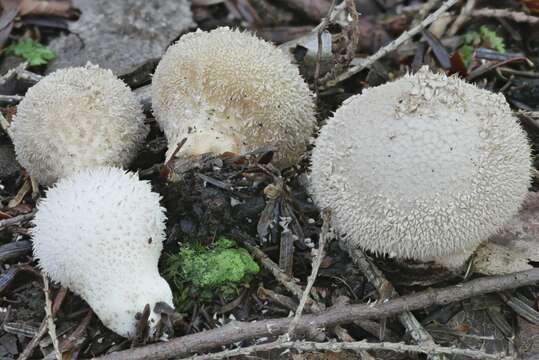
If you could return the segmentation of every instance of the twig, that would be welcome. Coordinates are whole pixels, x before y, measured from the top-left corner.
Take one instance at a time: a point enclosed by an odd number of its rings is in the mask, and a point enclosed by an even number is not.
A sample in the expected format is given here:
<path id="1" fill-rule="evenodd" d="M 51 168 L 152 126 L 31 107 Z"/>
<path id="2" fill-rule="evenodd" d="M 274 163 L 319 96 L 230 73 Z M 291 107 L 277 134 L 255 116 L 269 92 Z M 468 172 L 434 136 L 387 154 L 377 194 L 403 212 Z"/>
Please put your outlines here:
<path id="1" fill-rule="evenodd" d="M 472 12 L 472 16 L 477 17 L 483 17 L 506 18 L 512 20 L 516 22 L 520 22 L 532 24 L 539 24 L 539 17 L 527 14 L 523 12 L 512 11 L 505 9 L 498 9 L 482 8 L 484 9 L 479 9 Z"/>
<path id="2" fill-rule="evenodd" d="M 467 0 L 466 4 L 463 6 L 460 13 L 453 23 L 448 31 L 448 36 L 454 36 L 458 31 L 462 25 L 466 22 L 472 17 L 472 13 L 474 9 L 476 4 L 476 0 Z"/>
<path id="3" fill-rule="evenodd" d="M 397 298 L 384 302 L 337 306 L 321 313 L 304 315 L 297 325 L 297 329 L 303 331 L 349 323 L 359 319 L 372 318 L 382 318 L 396 315 L 405 311 L 412 311 L 435 305 L 442 305 L 489 293 L 502 291 L 539 283 L 539 267 L 530 270 L 501 276 L 479 278 L 468 282 L 449 287 L 438 289 L 433 289 Z M 234 321 L 222 327 L 170 340 L 169 342 L 149 345 L 145 347 L 111 353 L 98 359 L 104 360 L 157 360 L 183 356 L 198 352 L 205 351 L 237 342 L 267 336 L 277 336 L 286 333 L 292 320 L 288 318 L 279 318 L 247 323 Z"/>
<path id="4" fill-rule="evenodd" d="M 336 0 L 332 0 L 330 7 L 326 16 L 322 20 L 320 24 L 316 27 L 317 35 L 317 51 L 315 67 L 314 78 L 314 88 L 317 100 L 319 96 L 319 84 L 320 72 L 322 56 L 322 34 L 327 27 L 329 23 L 335 6 Z"/>
<path id="5" fill-rule="evenodd" d="M 308 278 L 308 281 L 302 296 L 301 296 L 299 305 L 295 313 L 294 318 L 291 323 L 287 334 L 291 338 L 293 337 L 295 330 L 303 312 L 303 310 L 307 301 L 310 297 L 311 290 L 317 277 L 320 266 L 324 257 L 325 252 L 324 249 L 329 236 L 330 230 L 331 214 L 329 209 L 325 209 L 322 214 L 323 219 L 323 223 L 319 240 L 318 251 L 313 261 L 311 274 Z"/>
<path id="6" fill-rule="evenodd" d="M 348 69 L 346 72 L 327 82 L 320 90 L 323 90 L 336 85 L 341 82 L 348 79 L 374 63 L 389 53 L 395 50 L 404 43 L 411 39 L 414 36 L 419 33 L 436 20 L 459 0 L 448 0 L 441 5 L 438 9 L 426 18 L 418 25 L 403 33 L 396 39 L 387 45 L 378 50 L 376 53 L 362 60 L 361 63 Z"/>
<path id="7" fill-rule="evenodd" d="M 355 249 L 349 249 L 350 254 L 354 262 L 369 281 L 376 289 L 380 296 L 382 301 L 399 296 L 399 295 L 391 283 L 386 279 L 384 275 L 366 256 L 361 250 L 353 248 Z M 413 314 L 409 311 L 406 311 L 398 315 L 400 321 L 410 335 L 419 345 L 426 346 L 435 346 L 434 340 L 431 335 L 427 332 Z M 439 359 L 438 355 L 434 354 L 432 359 Z"/>
<path id="8" fill-rule="evenodd" d="M 460 356 L 464 356 L 472 359 L 489 360 L 513 360 L 516 358 L 499 354 L 489 354 L 481 351 L 451 347 L 447 347 L 432 345 L 409 345 L 402 343 L 392 343 L 388 342 L 374 343 L 370 343 L 365 341 L 355 342 L 323 342 L 325 343 L 301 341 L 293 342 L 290 341 L 286 342 L 277 341 L 271 343 L 256 345 L 248 347 L 222 351 L 223 352 L 190 357 L 189 360 L 213 360 L 226 358 L 243 355 L 248 355 L 257 352 L 266 352 L 278 349 L 292 349 L 300 351 L 328 351 L 332 352 L 353 351 L 357 352 L 367 350 L 382 350 L 403 353 L 411 352 L 415 353 L 432 354 L 443 354 Z"/>
<path id="9" fill-rule="evenodd" d="M 41 324 L 39 329 L 37 333 L 28 344 L 21 354 L 19 356 L 17 360 L 25 360 L 29 359 L 32 355 L 35 349 L 38 345 L 41 339 L 47 332 L 48 324 L 47 320 L 48 316 L 46 315 Z M 55 298 L 52 310 L 53 317 L 57 313 L 64 299 L 67 292 L 63 287 L 58 293 Z"/>
<path id="10" fill-rule="evenodd" d="M 4 114 L 0 113 L 0 126 L 11 139 L 12 137 L 12 131 L 10 127 L 10 124 L 3 115 Z"/>
<path id="11" fill-rule="evenodd" d="M 44 285 L 43 289 L 45 296 L 45 310 L 49 335 L 51 338 L 53 346 L 56 356 L 57 360 L 62 360 L 62 355 L 59 349 L 59 344 L 58 339 L 56 333 L 56 327 L 54 322 L 54 318 L 50 296 L 49 282 L 46 274 L 44 272 L 42 273 Z"/>
<path id="12" fill-rule="evenodd" d="M 0 95 L 0 103 L 5 106 L 8 105 L 15 105 L 19 103 L 23 98 L 23 96 L 17 95 Z"/>
<path id="13" fill-rule="evenodd" d="M 442 0 L 428 0 L 427 2 L 423 4 L 423 5 L 419 11 L 416 19 L 414 19 L 413 25 L 415 25 L 421 22 L 434 7 L 438 5 L 438 3 Z"/>
<path id="14" fill-rule="evenodd" d="M 18 225 L 33 218 L 37 210 L 33 210 L 32 212 L 25 214 L 20 215 L 10 218 L 2 220 L 0 220 L 0 230 L 10 226 Z"/>
<path id="15" fill-rule="evenodd" d="M 276 263 L 271 260 L 264 252 L 255 246 L 251 245 L 248 241 L 243 241 L 243 246 L 245 246 L 255 259 L 259 261 L 263 267 L 267 270 L 289 291 L 296 297 L 301 300 L 304 292 L 302 288 L 295 280 L 295 279 L 283 272 Z M 322 307 L 310 298 L 308 298 L 305 305 L 311 308 L 314 312 L 318 312 L 322 311 Z M 238 234 L 240 238 L 247 240 L 244 235 Z"/>

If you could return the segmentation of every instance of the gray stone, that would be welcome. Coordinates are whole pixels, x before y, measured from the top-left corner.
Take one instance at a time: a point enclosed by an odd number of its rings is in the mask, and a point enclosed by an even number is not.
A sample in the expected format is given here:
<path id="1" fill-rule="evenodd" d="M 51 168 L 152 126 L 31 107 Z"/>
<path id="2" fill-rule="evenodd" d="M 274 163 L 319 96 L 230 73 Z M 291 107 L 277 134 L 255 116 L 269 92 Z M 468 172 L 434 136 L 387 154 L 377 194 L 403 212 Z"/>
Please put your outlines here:
<path id="1" fill-rule="evenodd" d="M 161 57 L 170 43 L 182 33 L 195 26 L 190 8 L 191 0 L 123 0 L 119 1 L 99 0 L 73 0 L 73 6 L 81 10 L 80 20 L 70 23 L 69 27 L 71 34 L 61 36 L 50 43 L 49 47 L 57 53 L 57 58 L 48 65 L 47 73 L 51 72 L 60 68 L 85 65 L 89 61 L 102 67 L 111 69 L 118 76 L 130 73 L 150 59 Z"/>

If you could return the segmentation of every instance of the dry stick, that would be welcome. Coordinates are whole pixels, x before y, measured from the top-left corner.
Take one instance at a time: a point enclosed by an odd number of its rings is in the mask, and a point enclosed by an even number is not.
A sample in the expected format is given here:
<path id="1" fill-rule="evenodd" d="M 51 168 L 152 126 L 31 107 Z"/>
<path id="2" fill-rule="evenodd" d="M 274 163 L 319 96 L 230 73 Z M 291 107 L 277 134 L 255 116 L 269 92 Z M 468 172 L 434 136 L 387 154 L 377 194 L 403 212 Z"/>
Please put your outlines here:
<path id="1" fill-rule="evenodd" d="M 417 17 L 412 24 L 415 25 L 421 22 L 436 5 L 437 7 L 438 3 L 442 0 L 428 0 L 427 2 L 423 4 L 423 5 L 419 11 Z"/>
<path id="2" fill-rule="evenodd" d="M 398 297 L 399 295 L 391 283 L 386 279 L 384 275 L 366 256 L 360 249 L 349 249 L 350 254 L 354 262 L 372 285 L 375 287 L 383 302 L 388 298 Z M 413 339 L 421 346 L 431 346 L 435 345 L 434 340 L 431 335 L 427 332 L 413 314 L 409 311 L 406 311 L 398 315 L 399 320 Z M 435 354 L 431 359 L 439 359 L 440 357 Z"/>
<path id="3" fill-rule="evenodd" d="M 6 219 L 2 220 L 0 220 L 0 230 L 10 226 L 18 225 L 33 218 L 37 210 L 33 210 L 32 212 L 25 214 L 20 215 Z"/>
<path id="4" fill-rule="evenodd" d="M 11 129 L 10 124 L 3 115 L 4 114 L 0 113 L 0 126 L 11 139 L 13 138 Z"/>
<path id="5" fill-rule="evenodd" d="M 393 299 L 383 302 L 337 306 L 318 314 L 303 315 L 297 326 L 297 330 L 305 331 L 348 323 L 361 319 L 382 318 L 397 315 L 405 311 L 413 311 L 435 305 L 442 305 L 493 292 L 498 292 L 539 283 L 539 267 L 526 271 L 500 276 L 478 278 L 465 283 L 439 289 L 433 289 Z M 157 360 L 183 356 L 208 350 L 246 340 L 270 336 L 277 336 L 286 333 L 292 320 L 288 318 L 279 318 L 247 323 L 234 321 L 222 327 L 173 339 L 168 342 L 149 345 L 144 347 L 112 353 L 98 359 L 104 360 Z"/>
<path id="6" fill-rule="evenodd" d="M 19 356 L 17 360 L 25 360 L 29 359 L 32 355 L 35 349 L 38 345 L 41 339 L 47 333 L 48 323 L 47 318 L 49 317 L 46 315 L 41 324 L 39 329 L 37 333 L 27 345 L 23 352 Z M 62 288 L 55 297 L 54 304 L 52 311 L 53 315 L 58 311 L 64 299 L 66 294 L 66 289 Z"/>
<path id="7" fill-rule="evenodd" d="M 387 45 L 380 49 L 374 54 L 362 60 L 360 64 L 349 68 L 346 72 L 327 82 L 320 90 L 324 90 L 330 87 L 334 86 L 358 73 L 389 53 L 395 50 L 404 43 L 423 30 L 447 11 L 451 7 L 459 0 L 448 0 L 443 4 L 434 12 L 424 19 L 421 23 L 409 30 L 404 32 L 396 39 Z"/>
<path id="8" fill-rule="evenodd" d="M 254 258 L 259 261 L 264 268 L 272 273 L 273 276 L 289 291 L 295 296 L 299 299 L 301 299 L 304 292 L 302 288 L 295 280 L 295 279 L 288 275 L 280 269 L 278 265 L 274 262 L 261 250 L 245 241 L 242 245 L 247 248 Z M 314 301 L 310 298 L 308 298 L 306 304 L 315 312 L 319 312 L 323 309 Z"/>
<path id="9" fill-rule="evenodd" d="M 325 30 L 328 25 L 335 6 L 336 0 L 333 0 L 328 11 L 327 15 L 322 20 L 320 24 L 316 27 L 317 33 L 317 52 L 315 68 L 314 79 L 314 88 L 317 100 L 319 96 L 319 84 L 320 72 L 322 53 L 322 34 Z"/>
<path id="10" fill-rule="evenodd" d="M 466 22 L 472 17 L 472 13 L 474 9 L 476 4 L 476 0 L 467 0 L 466 4 L 463 6 L 460 13 L 453 23 L 448 31 L 448 36 L 454 36 L 458 31 L 462 25 Z"/>
<path id="11" fill-rule="evenodd" d="M 460 356 L 464 356 L 472 359 L 489 360 L 513 360 L 516 358 L 499 354 L 490 354 L 480 351 L 468 349 L 461 349 L 453 347 L 447 347 L 432 345 L 409 345 L 402 343 L 392 343 L 388 342 L 374 343 L 369 343 L 365 341 L 355 342 L 323 342 L 325 343 L 301 341 L 293 342 L 292 341 L 286 342 L 277 341 L 271 343 L 256 345 L 248 347 L 222 351 L 222 352 L 190 357 L 184 359 L 195 360 L 214 360 L 243 355 L 248 355 L 257 352 L 266 352 L 278 349 L 293 349 L 301 351 L 320 351 L 341 352 L 346 350 L 357 352 L 367 350 L 382 350 L 403 353 L 411 352 L 415 353 L 432 354 L 434 353 Z"/>
<path id="12" fill-rule="evenodd" d="M 318 313 L 323 310 L 322 306 L 314 298 L 314 300 L 309 296 L 310 292 L 304 291 L 294 278 L 293 278 L 280 269 L 280 267 L 274 262 L 262 251 L 249 243 L 248 239 L 245 239 L 245 234 L 238 234 L 239 237 L 244 239 L 243 245 L 247 248 L 254 258 L 260 262 L 265 269 L 272 273 L 273 276 L 289 291 L 296 297 L 299 299 L 305 300 L 304 305 L 309 307 L 313 312 Z M 344 341 L 345 339 L 346 330 L 337 325 L 334 330 L 339 339 Z M 299 312 L 297 308 L 295 312 Z"/>
<path id="13" fill-rule="evenodd" d="M 51 300 L 50 295 L 49 282 L 46 274 L 42 273 L 44 285 L 43 289 L 45 296 L 45 310 L 49 335 L 51 338 L 53 346 L 56 356 L 57 360 L 62 360 L 62 355 L 59 349 L 59 344 L 58 339 L 56 333 L 56 326 L 55 326 Z"/>
<path id="14" fill-rule="evenodd" d="M 303 312 L 303 310 L 307 301 L 310 297 L 311 290 L 317 277 L 319 269 L 325 253 L 325 245 L 330 232 L 329 228 L 331 219 L 331 214 L 329 209 L 324 209 L 322 215 L 323 219 L 323 223 L 319 240 L 318 251 L 313 261 L 311 274 L 308 278 L 308 281 L 302 296 L 301 296 L 299 305 L 295 313 L 295 315 L 289 327 L 288 334 L 289 337 L 293 337 L 295 330 Z"/>
<path id="15" fill-rule="evenodd" d="M 495 9 L 485 8 L 483 9 L 479 9 L 472 12 L 472 16 L 477 17 L 486 17 L 503 18 L 507 18 L 516 22 L 520 22 L 532 24 L 539 24 L 539 17 L 527 14 L 523 12 L 511 11 L 504 9 Z"/>

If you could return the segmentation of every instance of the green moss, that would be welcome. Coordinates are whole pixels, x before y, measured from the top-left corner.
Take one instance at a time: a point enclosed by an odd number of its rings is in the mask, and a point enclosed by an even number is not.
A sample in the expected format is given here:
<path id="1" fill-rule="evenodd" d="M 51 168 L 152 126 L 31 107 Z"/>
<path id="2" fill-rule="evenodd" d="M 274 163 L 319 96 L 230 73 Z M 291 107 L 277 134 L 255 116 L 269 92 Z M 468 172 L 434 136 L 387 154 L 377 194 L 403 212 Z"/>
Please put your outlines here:
<path id="1" fill-rule="evenodd" d="M 489 29 L 486 25 L 480 26 L 479 32 L 473 31 L 469 31 L 464 35 L 463 44 L 459 49 L 459 53 L 465 66 L 468 67 L 471 62 L 474 50 L 480 46 L 485 46 L 504 54 L 506 51 L 505 43 L 503 38 L 497 35 L 495 31 Z"/>
<path id="2" fill-rule="evenodd" d="M 247 283 L 252 275 L 259 272 L 259 267 L 246 250 L 235 246 L 235 242 L 221 237 L 215 244 L 213 248 L 208 249 L 199 245 L 185 246 L 176 254 L 168 255 L 165 261 L 164 277 L 168 280 L 173 289 L 175 305 L 181 311 L 187 311 L 192 305 L 193 299 L 197 298 L 203 301 L 211 300 L 215 294 L 220 294 L 226 300 L 230 300 L 239 294 L 240 287 Z"/>
<path id="3" fill-rule="evenodd" d="M 491 48 L 501 53 L 505 53 L 506 51 L 505 43 L 503 38 L 497 35 L 495 31 L 491 30 L 486 26 L 482 25 L 480 29 L 480 34 L 481 38 L 486 45 Z"/>
<path id="4" fill-rule="evenodd" d="M 6 53 L 9 54 L 18 56 L 22 58 L 29 63 L 30 66 L 44 65 L 55 58 L 56 54 L 48 48 L 28 38 L 24 38 L 6 48 Z"/>

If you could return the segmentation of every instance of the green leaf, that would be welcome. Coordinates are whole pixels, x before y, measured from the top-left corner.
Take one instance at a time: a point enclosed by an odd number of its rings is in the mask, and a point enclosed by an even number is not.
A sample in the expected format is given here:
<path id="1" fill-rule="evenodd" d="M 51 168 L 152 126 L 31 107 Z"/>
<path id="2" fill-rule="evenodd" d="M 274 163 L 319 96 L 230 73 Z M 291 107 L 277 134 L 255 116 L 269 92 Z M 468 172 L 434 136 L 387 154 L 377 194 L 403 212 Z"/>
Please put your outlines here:
<path id="1" fill-rule="evenodd" d="M 22 58 L 29 63 L 30 66 L 44 65 L 55 58 L 56 54 L 50 49 L 33 40 L 28 38 L 24 38 L 6 48 L 6 53 L 12 55 L 18 56 Z"/>

